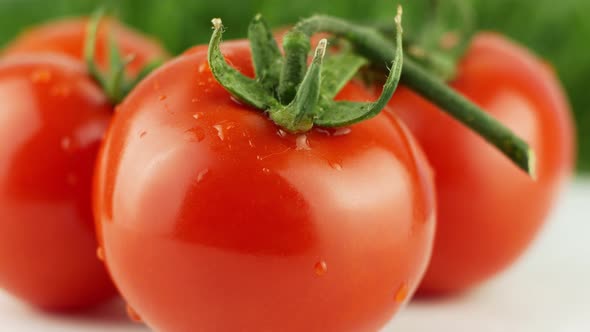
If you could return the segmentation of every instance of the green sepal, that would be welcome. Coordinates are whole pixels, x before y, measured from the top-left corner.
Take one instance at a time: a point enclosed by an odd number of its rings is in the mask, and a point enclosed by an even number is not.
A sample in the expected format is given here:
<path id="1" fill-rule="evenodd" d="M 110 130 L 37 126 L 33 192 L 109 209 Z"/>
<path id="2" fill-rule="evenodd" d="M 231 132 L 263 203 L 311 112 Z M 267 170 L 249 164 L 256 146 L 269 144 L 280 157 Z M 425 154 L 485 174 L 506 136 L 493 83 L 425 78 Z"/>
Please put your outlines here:
<path id="1" fill-rule="evenodd" d="M 252 59 L 256 77 L 270 93 L 274 94 L 274 90 L 278 85 L 280 77 L 283 60 L 281 52 L 276 42 L 271 30 L 260 14 L 257 14 L 250 23 L 248 30 L 248 37 L 252 52 Z"/>
<path id="2" fill-rule="evenodd" d="M 223 33 L 223 28 L 222 21 L 217 18 L 212 20 L 214 31 L 209 44 L 208 55 L 208 62 L 215 79 L 228 91 L 242 102 L 258 109 L 266 110 L 270 107 L 275 105 L 274 98 L 258 81 L 245 76 L 228 64 L 220 50 L 220 44 Z"/>
<path id="3" fill-rule="evenodd" d="M 396 24 L 398 27 L 396 35 L 396 42 L 395 53 L 391 68 L 387 79 L 383 87 L 382 92 L 377 101 L 373 102 L 365 102 L 333 101 L 329 99 L 322 99 L 320 106 L 321 112 L 315 122 L 316 125 L 324 127 L 336 127 L 345 126 L 369 119 L 377 115 L 384 109 L 396 90 L 400 79 L 403 65 L 402 31 L 401 26 L 401 14 L 396 17 Z"/>

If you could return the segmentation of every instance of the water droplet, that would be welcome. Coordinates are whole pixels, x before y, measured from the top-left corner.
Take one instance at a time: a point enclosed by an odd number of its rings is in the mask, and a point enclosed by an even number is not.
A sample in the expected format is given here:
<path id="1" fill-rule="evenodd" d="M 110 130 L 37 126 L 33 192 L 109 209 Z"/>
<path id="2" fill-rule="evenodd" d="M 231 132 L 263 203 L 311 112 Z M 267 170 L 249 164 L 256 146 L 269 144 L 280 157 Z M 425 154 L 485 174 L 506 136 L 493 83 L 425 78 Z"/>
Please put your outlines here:
<path id="1" fill-rule="evenodd" d="M 127 305 L 126 308 L 127 314 L 128 316 L 133 322 L 140 323 L 142 322 L 142 319 L 140 315 L 129 305 Z"/>
<path id="2" fill-rule="evenodd" d="M 209 67 L 208 62 L 204 62 L 200 64 L 198 68 L 199 73 L 202 73 L 206 71 L 209 71 Z"/>
<path id="3" fill-rule="evenodd" d="M 249 146 L 253 148 L 254 146 L 255 148 L 255 146 L 252 140 L 250 139 L 248 139 L 248 142 Z"/>
<path id="4" fill-rule="evenodd" d="M 193 118 L 197 120 L 204 114 L 200 112 L 196 112 L 198 113 L 193 114 Z"/>
<path id="5" fill-rule="evenodd" d="M 203 129 L 200 127 L 195 127 L 185 131 L 185 138 L 188 140 L 195 140 L 196 138 L 196 141 L 200 142 L 205 139 L 206 136 Z"/>
<path id="6" fill-rule="evenodd" d="M 105 261 L 105 257 L 104 248 L 102 247 L 98 247 L 96 253 L 96 255 L 99 260 L 104 262 Z"/>
<path id="7" fill-rule="evenodd" d="M 299 135 L 296 139 L 296 150 L 300 151 L 304 151 L 311 150 L 309 143 L 305 134 L 301 134 L 303 135 Z"/>
<path id="8" fill-rule="evenodd" d="M 77 184 L 77 177 L 74 173 L 70 173 L 66 175 L 66 180 L 68 184 L 73 186 L 73 185 Z"/>
<path id="9" fill-rule="evenodd" d="M 31 75 L 31 81 L 34 83 L 46 83 L 50 81 L 52 77 L 52 75 L 50 71 L 46 69 L 39 69 L 34 71 L 33 71 Z"/>
<path id="10" fill-rule="evenodd" d="M 241 101 L 233 96 L 230 96 L 230 98 L 234 103 L 239 105 L 242 106 L 244 105 Z"/>
<path id="11" fill-rule="evenodd" d="M 329 162 L 330 167 L 338 171 L 341 171 L 342 169 L 342 165 L 340 163 L 334 162 Z"/>
<path id="12" fill-rule="evenodd" d="M 204 86 L 205 84 L 205 82 L 201 81 L 200 81 L 196 84 L 199 86 Z"/>
<path id="13" fill-rule="evenodd" d="M 160 95 L 159 100 L 162 101 L 166 100 L 167 98 L 167 96 L 165 95 Z"/>
<path id="14" fill-rule="evenodd" d="M 283 138 L 287 136 L 287 134 L 284 130 L 280 129 L 277 130 L 277 134 L 279 137 L 283 137 Z"/>
<path id="15" fill-rule="evenodd" d="M 321 128 L 315 128 L 316 131 L 327 136 L 331 136 L 331 132 L 329 130 Z"/>
<path id="16" fill-rule="evenodd" d="M 197 176 L 197 183 L 198 183 L 202 182 L 204 178 L 209 172 L 209 170 L 207 169 L 203 169 L 205 170 L 200 171 Z"/>
<path id="17" fill-rule="evenodd" d="M 70 96 L 71 94 L 71 88 L 67 85 L 61 84 L 53 86 L 50 90 L 50 95 L 56 97 L 60 97 L 64 98 Z"/>
<path id="18" fill-rule="evenodd" d="M 256 157 L 257 160 L 263 160 L 262 156 L 258 155 Z"/>
<path id="19" fill-rule="evenodd" d="M 340 136 L 347 135 L 351 133 L 351 129 L 349 128 L 339 128 L 335 130 L 332 135 L 335 136 Z"/>
<path id="20" fill-rule="evenodd" d="M 196 103 L 200 101 L 200 99 L 198 98 L 192 98 L 191 101 L 192 103 Z"/>
<path id="21" fill-rule="evenodd" d="M 314 267 L 315 274 L 318 276 L 322 276 L 326 274 L 327 270 L 327 266 L 326 262 L 322 260 L 322 261 L 317 262 Z"/>
<path id="22" fill-rule="evenodd" d="M 147 135 L 147 131 L 144 130 L 139 133 L 139 138 L 142 138 L 146 136 Z"/>
<path id="23" fill-rule="evenodd" d="M 406 283 L 403 283 L 399 288 L 396 293 L 395 296 L 395 301 L 399 303 L 401 303 L 405 301 L 407 299 L 409 291 L 408 286 Z"/>
<path id="24" fill-rule="evenodd" d="M 225 135 L 223 126 L 219 124 L 217 124 L 212 126 L 216 129 L 218 137 L 222 142 L 225 138 Z"/>
<path id="25" fill-rule="evenodd" d="M 265 173 L 269 174 L 270 173 L 270 169 L 266 168 L 264 168 L 261 170 Z"/>
<path id="26" fill-rule="evenodd" d="M 67 151 L 71 149 L 72 142 L 70 138 L 68 137 L 63 137 L 61 140 L 60 145 L 61 143 L 61 148 L 65 151 Z"/>

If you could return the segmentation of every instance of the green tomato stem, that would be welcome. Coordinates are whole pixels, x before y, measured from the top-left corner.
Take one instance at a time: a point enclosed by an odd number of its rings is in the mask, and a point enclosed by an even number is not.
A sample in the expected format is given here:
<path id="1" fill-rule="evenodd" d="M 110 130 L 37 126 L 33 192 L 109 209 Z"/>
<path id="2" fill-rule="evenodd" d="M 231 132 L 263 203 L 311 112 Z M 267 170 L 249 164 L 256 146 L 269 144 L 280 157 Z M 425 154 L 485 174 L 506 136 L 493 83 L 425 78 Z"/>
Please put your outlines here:
<path id="1" fill-rule="evenodd" d="M 520 168 L 535 178 L 535 158 L 534 153 L 526 143 L 498 121 L 461 95 L 450 88 L 443 82 L 416 63 L 410 59 L 406 59 L 402 72 L 401 82 L 477 133 L 500 150 Z M 308 36 L 321 32 L 330 33 L 343 38 L 352 43 L 358 52 L 379 65 L 391 63 L 396 52 L 396 46 L 374 28 L 356 25 L 341 19 L 328 16 L 313 16 L 298 23 L 293 29 L 300 31 Z"/>

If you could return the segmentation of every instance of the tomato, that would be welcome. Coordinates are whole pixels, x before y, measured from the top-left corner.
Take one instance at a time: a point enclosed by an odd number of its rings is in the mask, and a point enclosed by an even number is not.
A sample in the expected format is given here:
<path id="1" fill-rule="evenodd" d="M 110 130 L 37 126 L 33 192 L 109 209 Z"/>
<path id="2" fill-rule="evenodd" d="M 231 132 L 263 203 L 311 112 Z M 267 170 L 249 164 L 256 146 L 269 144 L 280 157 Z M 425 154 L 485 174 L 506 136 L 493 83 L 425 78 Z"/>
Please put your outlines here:
<path id="1" fill-rule="evenodd" d="M 94 164 L 102 138 L 111 119 L 112 106 L 97 85 L 89 78 L 83 64 L 70 58 L 57 55 L 30 55 L 3 59 L 0 63 L 0 138 L 2 142 L 0 148 L 0 287 L 28 302 L 47 309 L 71 309 L 90 305 L 115 295 L 115 290 L 102 263 L 96 257 L 96 241 L 92 221 L 91 192 Z"/>
<path id="2" fill-rule="evenodd" d="M 435 294 L 455 292 L 475 286 L 509 266 L 530 244 L 541 227 L 556 198 L 556 194 L 565 176 L 571 173 L 573 161 L 572 121 L 567 101 L 557 79 L 543 64 L 527 51 L 496 34 L 484 33 L 477 36 L 460 65 L 458 76 L 451 86 L 482 107 L 528 142 L 536 152 L 538 164 L 537 173 L 538 179 L 534 181 L 493 148 L 467 129 L 415 94 L 406 89 L 399 90 L 389 104 L 417 137 L 434 169 L 438 201 L 438 224 L 432 261 L 421 287 L 422 293 Z"/>
<path id="3" fill-rule="evenodd" d="M 51 52 L 66 54 L 82 60 L 88 22 L 87 18 L 75 18 L 51 22 L 31 28 L 22 34 L 5 49 L 4 54 L 19 54 L 28 53 Z M 167 58 L 167 53 L 158 42 L 147 37 L 125 26 L 113 19 L 105 19 L 100 24 L 97 38 L 96 59 L 99 65 L 104 67 L 108 62 L 108 51 L 107 47 L 109 38 L 114 37 L 120 47 L 123 58 L 132 55 L 136 58 L 128 66 L 129 74 L 134 75 L 148 62 L 158 58 Z"/>
<path id="4" fill-rule="evenodd" d="M 236 102 L 211 75 L 204 50 L 181 56 L 156 71 L 136 88 L 123 103 L 108 133 L 97 167 L 95 197 L 107 266 L 118 288 L 131 307 L 154 330 L 171 332 L 208 331 L 377 331 L 407 302 L 420 280 L 429 258 L 434 230 L 434 197 L 429 166 L 407 131 L 393 115 L 384 113 L 369 121 L 337 130 L 314 129 L 306 134 L 292 135 L 279 130 L 264 114 Z M 247 41 L 225 43 L 223 51 L 233 65 L 247 75 L 253 75 Z M 338 98 L 360 101 L 372 100 L 372 94 L 357 83 L 350 83 Z"/>

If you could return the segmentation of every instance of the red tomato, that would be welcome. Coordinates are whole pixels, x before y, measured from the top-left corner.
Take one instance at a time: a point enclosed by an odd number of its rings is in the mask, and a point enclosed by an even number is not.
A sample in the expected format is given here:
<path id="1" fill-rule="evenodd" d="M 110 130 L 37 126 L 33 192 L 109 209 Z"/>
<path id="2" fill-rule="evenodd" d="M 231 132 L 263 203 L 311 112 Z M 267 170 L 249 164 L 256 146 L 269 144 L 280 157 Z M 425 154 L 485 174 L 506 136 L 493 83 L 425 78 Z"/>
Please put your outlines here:
<path id="1" fill-rule="evenodd" d="M 554 202 L 562 180 L 571 173 L 573 162 L 573 145 L 572 122 L 568 104 L 557 79 L 542 63 L 524 49 L 495 34 L 479 34 L 460 65 L 459 74 L 452 86 L 482 107 L 528 142 L 536 152 L 538 164 L 536 182 L 514 166 L 511 162 L 477 136 L 410 91 L 403 89 L 398 90 L 390 105 L 417 137 L 434 169 L 438 201 L 438 225 L 432 261 L 420 289 L 425 293 L 442 293 L 458 291 L 474 286 L 509 266 L 530 244 L 541 227 Z"/>
<path id="2" fill-rule="evenodd" d="M 155 330 L 172 332 L 223 331 L 378 331 L 409 298 L 420 280 L 429 258 L 434 228 L 434 197 L 429 168 L 412 139 L 394 116 L 385 113 L 353 127 L 336 130 L 315 130 L 295 137 L 281 131 L 262 113 L 239 104 L 216 82 L 208 68 L 206 52 L 193 52 L 168 63 L 140 84 L 122 105 L 109 131 L 98 165 L 95 197 L 107 265 L 118 287 L 132 308 Z M 232 64 L 248 75 L 252 73 L 247 42 L 225 43 L 224 52 Z M 372 100 L 371 94 L 358 84 L 350 84 L 340 93 L 340 98 L 359 101 Z"/>
<path id="3" fill-rule="evenodd" d="M 69 55 L 82 60 L 88 22 L 87 18 L 78 18 L 51 22 L 29 29 L 22 34 L 7 47 L 3 54 L 14 54 L 48 52 L 55 52 Z M 128 68 L 130 74 L 135 74 L 148 62 L 157 58 L 167 58 L 167 53 L 158 42 L 147 37 L 129 28 L 124 26 L 114 19 L 106 19 L 100 23 L 97 40 L 96 57 L 98 64 L 104 67 L 108 62 L 108 51 L 107 47 L 109 39 L 112 35 L 119 44 L 123 58 L 134 54 L 135 58 Z"/>
<path id="4" fill-rule="evenodd" d="M 89 78 L 83 65 L 73 59 L 59 55 L 32 55 L 8 58 L 0 61 L 0 155 L 0 287 L 28 302 L 47 309 L 71 309 L 93 304 L 114 295 L 115 291 L 103 265 L 96 257 L 97 246 L 92 223 L 91 194 L 93 169 L 101 140 L 111 119 L 112 107 L 98 86 Z"/>

